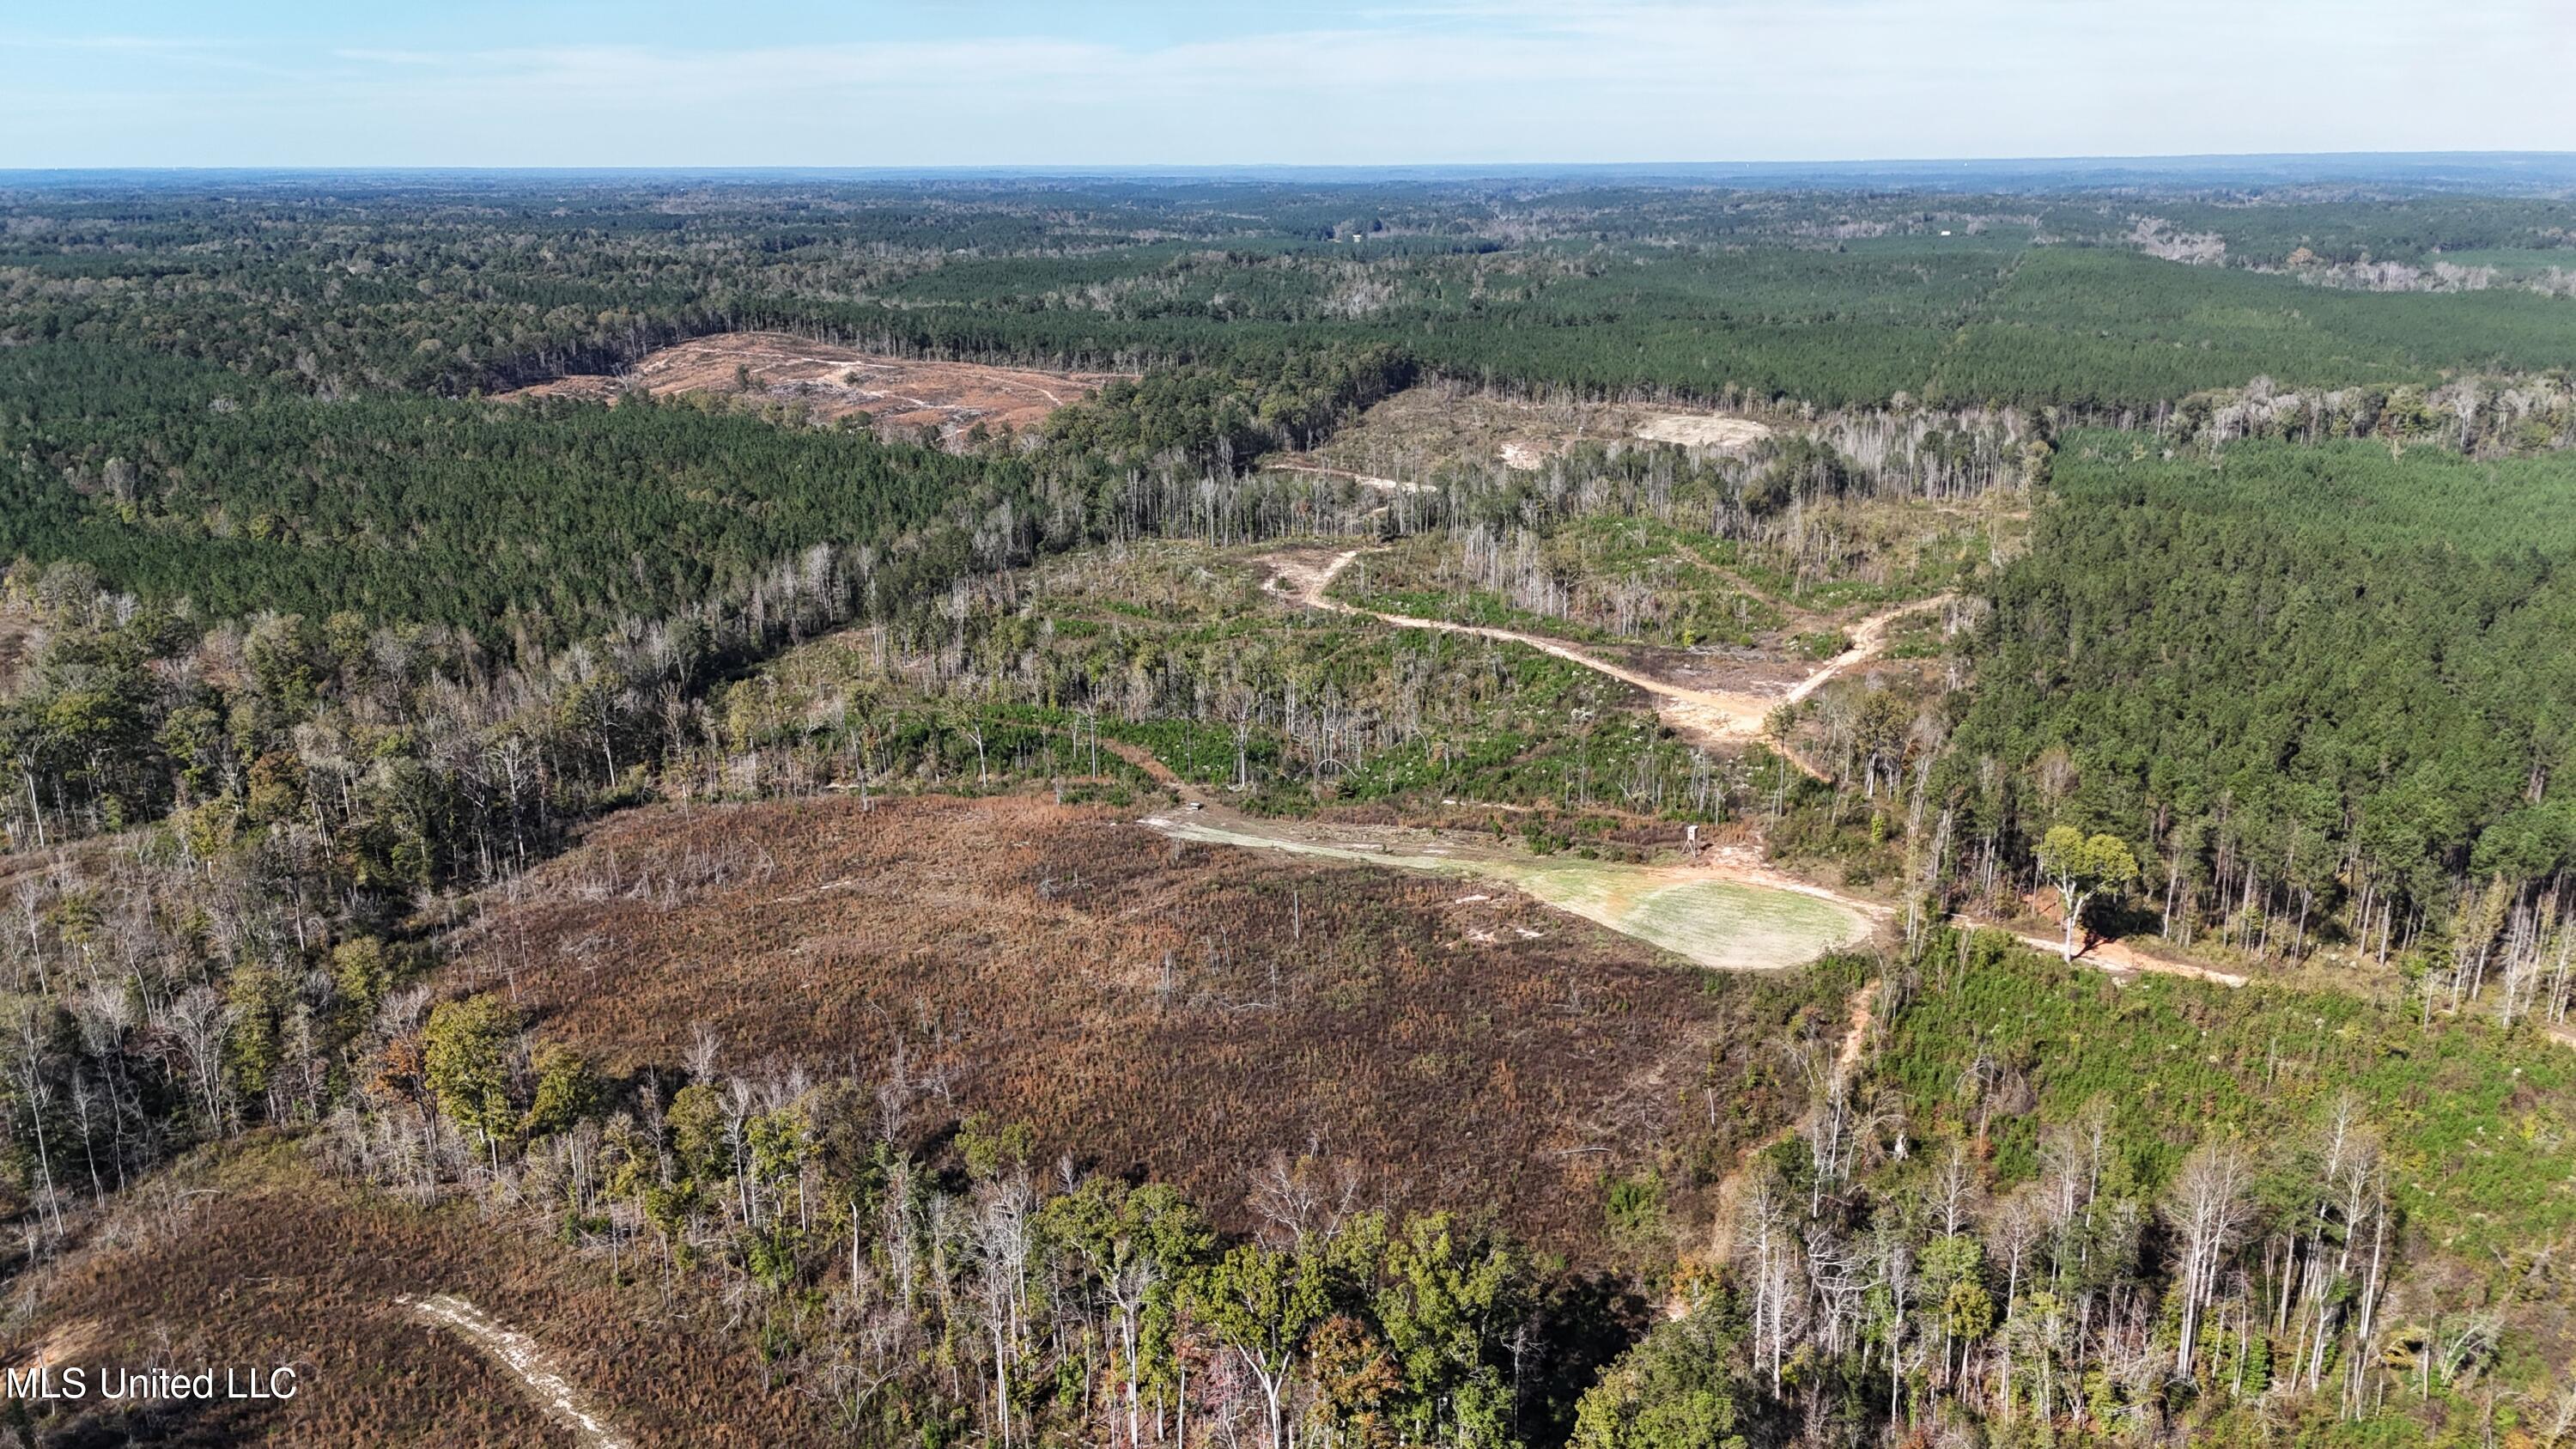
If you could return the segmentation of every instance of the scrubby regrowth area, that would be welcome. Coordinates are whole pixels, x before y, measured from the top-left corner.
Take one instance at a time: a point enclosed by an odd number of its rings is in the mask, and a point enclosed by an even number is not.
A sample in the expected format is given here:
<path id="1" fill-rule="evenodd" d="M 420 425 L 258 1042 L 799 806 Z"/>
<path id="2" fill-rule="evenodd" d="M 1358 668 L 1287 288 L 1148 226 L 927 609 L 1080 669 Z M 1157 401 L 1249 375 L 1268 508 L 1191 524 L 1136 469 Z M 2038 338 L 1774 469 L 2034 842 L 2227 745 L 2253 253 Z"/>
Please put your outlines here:
<path id="1" fill-rule="evenodd" d="M 1895 194 L 1562 182 L 753 182 L 551 177 L 46 183 L 0 196 L 0 1357 L 38 1363 L 296 1364 L 294 1399 L 9 1402 L 12 1443 L 1159 1446 L 2564 1445 L 2576 1439 L 2576 1027 L 2570 586 L 2574 206 L 2532 187 L 2058 186 L 2020 173 Z"/>

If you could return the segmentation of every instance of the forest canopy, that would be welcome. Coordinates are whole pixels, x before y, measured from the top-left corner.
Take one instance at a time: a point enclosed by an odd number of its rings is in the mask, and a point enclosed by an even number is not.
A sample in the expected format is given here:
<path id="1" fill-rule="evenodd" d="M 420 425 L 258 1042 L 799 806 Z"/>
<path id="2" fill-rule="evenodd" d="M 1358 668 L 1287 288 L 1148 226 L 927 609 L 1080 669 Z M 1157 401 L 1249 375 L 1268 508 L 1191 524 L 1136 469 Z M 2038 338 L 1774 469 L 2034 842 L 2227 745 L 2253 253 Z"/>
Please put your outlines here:
<path id="1" fill-rule="evenodd" d="M 1131 368 L 1300 348 L 1403 345 L 1443 372 L 1509 386 L 1856 403 L 1895 397 L 2141 408 L 2265 374 L 2293 386 L 2427 384 L 2458 370 L 2555 368 L 2576 336 L 2564 201 L 2407 193 L 2369 204 L 2288 187 L 2260 196 L 2068 190 L 1998 195 L 1467 181 L 1326 186 L 1250 181 L 1056 183 L 711 181 L 677 196 L 615 179 L 522 179 L 479 185 L 355 178 L 327 200 L 275 186 L 63 185 L 7 193 L 12 224 L 0 243 L 0 338 L 118 342 L 214 361 L 247 375 L 326 395 L 381 389 L 459 395 L 615 366 L 680 337 L 755 326 L 828 335 L 882 351 Z"/>
<path id="2" fill-rule="evenodd" d="M 57 177 L 0 189 L 0 1212 L 11 1238 L 0 1352 L 214 1340 L 361 1369 L 362 1389 L 218 1421 L 8 1404 L 8 1434 L 40 1444 L 258 1439 L 522 1442 L 508 1394 L 450 1413 L 478 1324 L 472 1290 L 613 1404 L 634 1441 L 1300 1449 L 2116 1444 L 2563 1445 L 2576 1439 L 2566 1272 L 2576 1038 L 2576 574 L 2576 205 L 2544 186 L 2226 176 L 2030 181 L 2013 169 L 1791 189 L 1597 174 L 1479 178 Z M 893 364 L 1017 389 L 1009 405 L 866 392 Z"/>
<path id="3" fill-rule="evenodd" d="M 2212 454 L 2151 455 L 2126 436 L 2082 432 L 2066 438 L 2030 552 L 1999 576 L 1974 690 L 1948 756 L 1953 781 L 1982 829 L 2075 820 L 2154 846 L 2184 894 L 2223 915 L 2242 891 L 2332 904 L 2373 891 L 2403 929 L 2404 911 L 2438 910 L 2464 879 L 2496 877 L 2537 888 L 2576 865 L 2576 816 L 2564 778 L 2576 660 L 2563 645 L 2576 625 L 2576 587 L 2563 564 L 2576 537 L 2576 467 L 2564 454 L 2486 461 L 2366 443 L 2239 443 Z"/>

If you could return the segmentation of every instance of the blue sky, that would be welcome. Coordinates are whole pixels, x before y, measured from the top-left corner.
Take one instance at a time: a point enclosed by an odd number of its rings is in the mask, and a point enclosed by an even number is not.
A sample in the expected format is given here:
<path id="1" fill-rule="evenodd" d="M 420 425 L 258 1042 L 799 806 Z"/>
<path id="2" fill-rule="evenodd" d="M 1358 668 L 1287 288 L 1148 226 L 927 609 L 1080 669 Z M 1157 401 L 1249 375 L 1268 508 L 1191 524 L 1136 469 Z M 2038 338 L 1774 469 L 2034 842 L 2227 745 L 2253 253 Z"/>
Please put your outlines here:
<path id="1" fill-rule="evenodd" d="M 1423 0 L 1361 5 L 967 0 L 677 4 L 646 0 L 318 4 L 297 0 L 0 0 L 0 166 L 957 166 L 1671 162 L 2387 150 L 2576 150 L 2576 0 Z"/>

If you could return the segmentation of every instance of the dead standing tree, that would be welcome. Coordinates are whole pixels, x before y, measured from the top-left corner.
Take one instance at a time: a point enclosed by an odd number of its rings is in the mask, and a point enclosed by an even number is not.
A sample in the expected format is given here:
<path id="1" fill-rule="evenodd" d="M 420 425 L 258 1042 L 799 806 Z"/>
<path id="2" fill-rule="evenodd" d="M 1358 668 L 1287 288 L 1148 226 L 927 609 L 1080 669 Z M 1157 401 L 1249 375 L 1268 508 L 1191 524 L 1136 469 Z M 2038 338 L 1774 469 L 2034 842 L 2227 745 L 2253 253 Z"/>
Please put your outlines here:
<path id="1" fill-rule="evenodd" d="M 2250 1195 L 2252 1175 L 2242 1150 L 2233 1144 L 2205 1143 L 2186 1159 L 2167 1194 L 2161 1211 L 2182 1244 L 2179 1287 L 2184 1296 L 2175 1370 L 2179 1378 L 2191 1375 L 2201 1314 L 2214 1297 L 2224 1259 L 2253 1216 Z"/>

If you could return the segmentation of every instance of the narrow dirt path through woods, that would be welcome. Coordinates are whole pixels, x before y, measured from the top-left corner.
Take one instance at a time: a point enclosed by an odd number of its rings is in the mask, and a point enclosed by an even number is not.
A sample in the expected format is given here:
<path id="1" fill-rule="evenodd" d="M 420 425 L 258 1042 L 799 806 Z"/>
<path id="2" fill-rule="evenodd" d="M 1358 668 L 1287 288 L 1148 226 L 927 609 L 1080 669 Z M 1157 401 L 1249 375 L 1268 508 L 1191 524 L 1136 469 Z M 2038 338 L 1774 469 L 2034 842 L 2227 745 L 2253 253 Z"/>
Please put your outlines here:
<path id="1" fill-rule="evenodd" d="M 584 1449 L 629 1449 L 630 1441 L 611 1426 L 555 1367 L 534 1340 L 496 1321 L 462 1298 L 442 1293 L 418 1297 L 406 1294 L 395 1301 L 419 1318 L 455 1333 L 516 1376 L 536 1403 L 572 1433 Z"/>
<path id="2" fill-rule="evenodd" d="M 1769 1149 L 1799 1133 L 1809 1122 L 1819 1107 L 1811 1104 L 1807 1113 L 1741 1149 L 1726 1176 L 1719 1181 L 1711 1220 L 1709 1254 L 1711 1263 L 1721 1263 L 1731 1256 L 1735 1226 L 1743 1189 L 1757 1159 Z M 1835 1052 L 1831 1069 L 1836 1084 L 1848 1084 L 1858 1069 L 1874 1020 L 1882 983 L 1874 978 L 1855 991 L 1847 1003 L 1845 1032 Z M 1688 1311 L 1688 1301 L 1677 1288 L 1664 1309 L 1668 1318 L 1678 1318 Z"/>

